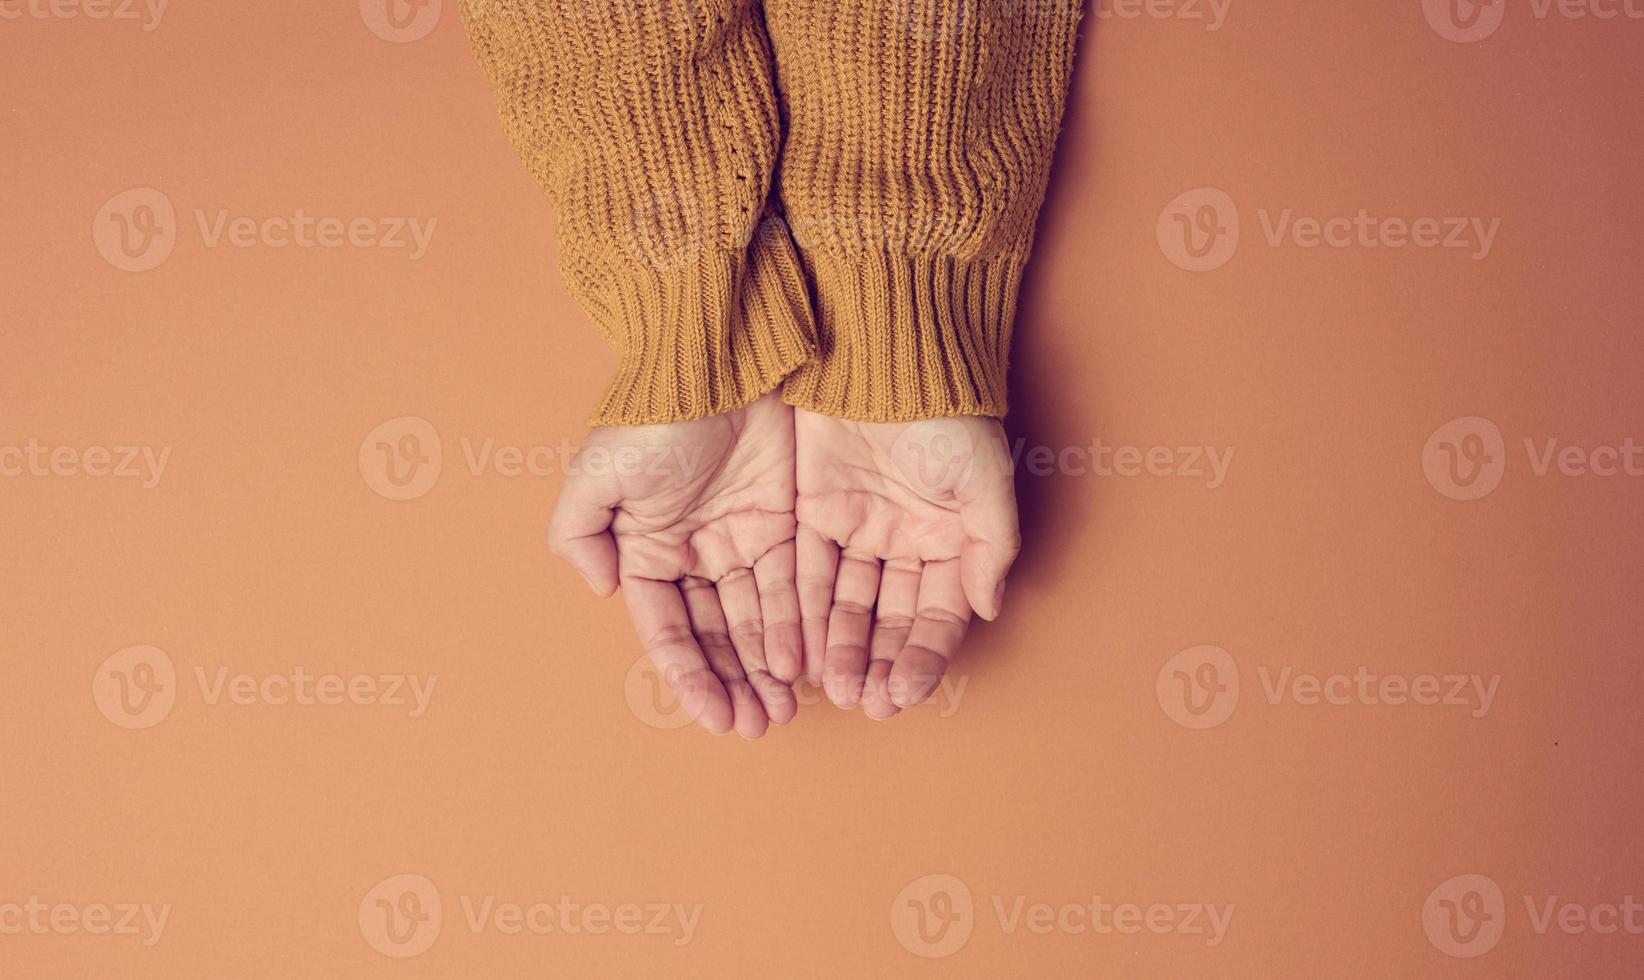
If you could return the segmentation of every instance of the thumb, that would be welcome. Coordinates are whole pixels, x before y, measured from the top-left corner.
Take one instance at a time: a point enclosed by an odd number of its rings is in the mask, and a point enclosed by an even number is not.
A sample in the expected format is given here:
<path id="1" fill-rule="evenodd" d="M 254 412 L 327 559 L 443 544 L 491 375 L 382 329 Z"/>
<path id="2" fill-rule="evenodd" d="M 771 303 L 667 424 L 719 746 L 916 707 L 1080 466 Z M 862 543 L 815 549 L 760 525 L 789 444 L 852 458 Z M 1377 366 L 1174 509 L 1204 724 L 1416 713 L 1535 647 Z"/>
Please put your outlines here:
<path id="1" fill-rule="evenodd" d="M 991 621 L 997 618 L 1001 610 L 1007 575 L 1018 549 L 1012 548 L 1008 550 L 999 545 L 973 540 L 964 544 L 960 559 L 960 576 L 965 595 L 971 606 L 981 618 Z"/>
<path id="2" fill-rule="evenodd" d="M 966 539 L 960 553 L 960 577 L 967 600 L 979 616 L 990 621 L 999 616 L 1007 573 L 1020 551 L 1020 537 L 1013 483 L 1007 473 L 998 478 L 973 480 L 968 493 L 962 493 L 959 516 Z"/>
<path id="3" fill-rule="evenodd" d="M 573 474 L 565 480 L 547 531 L 548 544 L 551 551 L 577 571 L 597 595 L 608 598 L 618 587 L 618 557 L 615 542 L 609 531 L 618 491 L 614 481 Z"/>

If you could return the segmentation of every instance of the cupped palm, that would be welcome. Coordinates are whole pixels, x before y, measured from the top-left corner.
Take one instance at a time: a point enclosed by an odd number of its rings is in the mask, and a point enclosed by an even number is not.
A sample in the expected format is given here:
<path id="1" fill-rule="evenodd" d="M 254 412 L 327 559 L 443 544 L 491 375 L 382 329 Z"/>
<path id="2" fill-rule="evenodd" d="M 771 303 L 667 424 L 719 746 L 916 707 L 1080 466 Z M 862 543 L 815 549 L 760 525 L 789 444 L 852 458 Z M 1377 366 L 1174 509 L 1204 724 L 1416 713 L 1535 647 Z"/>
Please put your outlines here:
<path id="1" fill-rule="evenodd" d="M 797 580 L 804 635 L 805 675 L 819 680 L 831 701 L 844 708 L 861 704 L 872 717 L 885 718 L 927 699 L 940 681 L 967 630 L 972 612 L 992 620 L 999 612 L 1006 574 L 1020 547 L 1010 456 L 1002 427 L 995 419 L 963 416 L 895 423 L 856 422 L 796 409 L 797 493 Z"/>
<path id="2" fill-rule="evenodd" d="M 797 710 L 791 685 L 801 669 L 802 646 L 795 588 L 795 442 L 791 410 L 770 393 L 744 407 L 704 419 L 664 425 L 598 427 L 590 432 L 570 467 L 549 530 L 550 547 L 582 574 L 597 594 L 609 595 L 620 586 L 640 639 L 657 669 L 676 690 L 686 711 L 702 726 L 718 734 L 733 729 L 749 739 L 762 736 L 769 722 L 786 723 Z"/>

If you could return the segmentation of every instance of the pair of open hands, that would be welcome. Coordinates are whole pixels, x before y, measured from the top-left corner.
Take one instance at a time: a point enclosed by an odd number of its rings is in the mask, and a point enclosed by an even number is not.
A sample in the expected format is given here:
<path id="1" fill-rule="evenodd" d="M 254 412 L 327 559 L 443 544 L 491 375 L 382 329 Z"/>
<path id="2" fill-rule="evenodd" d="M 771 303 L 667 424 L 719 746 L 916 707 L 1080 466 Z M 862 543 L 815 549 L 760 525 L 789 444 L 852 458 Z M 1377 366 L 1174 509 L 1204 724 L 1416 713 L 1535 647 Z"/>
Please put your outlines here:
<path id="1" fill-rule="evenodd" d="M 653 426 L 608 426 L 592 430 L 570 468 L 549 528 L 549 546 L 605 597 L 620 587 L 641 642 L 692 718 L 709 731 L 755 738 L 796 715 L 795 682 L 819 683 L 832 703 L 882 720 L 927 699 L 938 684 L 975 614 L 990 620 L 999 614 L 1006 575 L 1020 547 L 1011 463 L 1001 424 L 989 418 L 957 417 L 898 423 L 853 422 L 790 407 L 773 392 L 737 410 L 700 420 Z"/>

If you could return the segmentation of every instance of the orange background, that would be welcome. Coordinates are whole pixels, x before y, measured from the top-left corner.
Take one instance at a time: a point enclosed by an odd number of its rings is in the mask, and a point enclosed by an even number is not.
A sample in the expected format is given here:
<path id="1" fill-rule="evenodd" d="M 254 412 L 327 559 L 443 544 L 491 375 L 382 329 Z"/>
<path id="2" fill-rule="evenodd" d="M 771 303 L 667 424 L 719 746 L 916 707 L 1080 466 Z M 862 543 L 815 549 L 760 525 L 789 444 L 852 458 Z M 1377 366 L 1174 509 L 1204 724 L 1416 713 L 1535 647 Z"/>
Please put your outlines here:
<path id="1" fill-rule="evenodd" d="M 1641 477 L 1535 475 L 1522 440 L 1594 447 L 1644 439 L 1640 370 L 1641 20 L 1546 17 L 1513 0 L 1498 31 L 1473 44 L 1441 37 L 1418 4 L 1234 0 L 1219 31 L 1185 17 L 1087 18 L 1064 137 L 1019 320 L 1009 430 L 1032 446 L 1221 447 L 1235 450 L 1225 485 L 1176 476 L 1019 475 L 1025 542 L 1000 623 L 975 629 L 955 669 L 963 697 L 879 724 L 812 701 L 793 724 L 754 744 L 680 728 L 650 694 L 620 602 L 595 602 L 541 540 L 559 477 L 472 472 L 465 446 L 573 444 L 614 360 L 557 283 L 549 209 L 508 148 L 450 2 L 425 38 L 389 44 L 352 2 L 172 2 L 158 25 L 51 15 L 1 19 L 0 445 L 171 447 L 161 481 L 25 474 L 0 478 L 0 903 L 171 903 L 164 938 L 0 932 L 0 977 L 587 976 L 972 977 L 1637 976 L 1644 935 L 1535 932 L 1523 897 L 1592 906 L 1644 895 L 1639 839 Z M 474 933 L 461 903 L 560 901 L 701 905 L 690 943 L 656 936 Z M 1493 251 L 1269 245 L 1259 215 L 1356 215 L 1500 218 Z M 208 246 L 193 215 L 285 216 L 435 218 L 426 256 L 389 249 Z M 427 713 L 386 706 L 207 703 L 194 672 L 273 675 L 437 675 Z M 1500 686 L 1481 718 L 1464 707 L 1270 701 L 1264 676 L 1355 672 L 1483 675 Z M 1227 936 L 1010 932 L 995 911 L 1024 901 L 1233 905 Z M 1473 502 L 1451 500 L 1424 476 L 1423 445 L 1451 418 L 1489 418 L 1506 439 L 1500 488 Z M 403 872 L 427 876 L 445 906 L 438 939 L 412 959 L 381 955 L 360 926 L 360 903 L 378 882 Z M 174 253 L 150 272 L 117 270 L 98 253 L 93 219 L 112 196 L 158 188 L 177 209 Z M 1200 186 L 1236 201 L 1243 233 L 1231 262 L 1209 273 L 1178 269 L 1155 235 L 1165 205 Z M 361 439 L 399 415 L 426 419 L 444 447 L 439 480 L 416 500 L 388 501 L 361 475 Z M 1501 941 L 1477 959 L 1452 958 L 1424 933 L 1423 903 L 1462 874 L 1487 875 L 1504 894 Z M 103 714 L 104 660 L 138 643 L 161 647 L 175 666 L 173 710 L 153 727 L 126 731 Z M 1156 689 L 1167 660 L 1199 644 L 1226 649 L 1240 674 L 1240 696 L 1223 724 L 1192 731 Z M 903 888 L 933 873 L 957 876 L 973 898 L 969 939 L 945 959 L 924 959 L 897 938 Z"/>

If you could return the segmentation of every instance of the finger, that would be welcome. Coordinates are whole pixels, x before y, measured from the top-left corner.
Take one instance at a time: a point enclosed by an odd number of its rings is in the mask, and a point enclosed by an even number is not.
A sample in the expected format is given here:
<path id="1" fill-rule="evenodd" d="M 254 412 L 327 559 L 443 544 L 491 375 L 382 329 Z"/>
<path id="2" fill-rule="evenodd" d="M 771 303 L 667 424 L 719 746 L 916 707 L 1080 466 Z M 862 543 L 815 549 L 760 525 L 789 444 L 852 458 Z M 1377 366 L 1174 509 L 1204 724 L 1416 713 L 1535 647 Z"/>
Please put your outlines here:
<path id="1" fill-rule="evenodd" d="M 869 649 L 868 669 L 863 691 L 862 702 L 865 713 L 876 720 L 889 718 L 900 710 L 890 697 L 888 685 L 894 660 L 903 647 L 914 621 L 921 579 L 922 563 L 916 560 L 885 561 L 882 571 L 874 613 Z"/>
<path id="2" fill-rule="evenodd" d="M 716 582 L 716 589 L 732 645 L 745 675 L 751 684 L 771 722 L 783 725 L 792 718 L 797 708 L 792 689 L 771 675 L 766 662 L 764 627 L 761 615 L 760 596 L 752 570 L 736 569 Z"/>
<path id="3" fill-rule="evenodd" d="M 692 629 L 710 668 L 719 679 L 728 693 L 734 712 L 734 728 L 743 738 L 754 739 L 763 735 L 768 726 L 768 718 L 744 672 L 730 639 L 724 614 L 716 591 L 712 583 L 704 578 L 686 578 L 680 585 Z"/>
<path id="4" fill-rule="evenodd" d="M 613 509 L 620 501 L 620 489 L 617 481 L 575 474 L 567 478 L 562 487 L 549 525 L 547 539 L 550 550 L 573 567 L 600 597 L 609 597 L 618 587 L 618 561 L 615 543 L 609 531 Z"/>
<path id="5" fill-rule="evenodd" d="M 897 656 L 889 683 L 890 695 L 895 704 L 904 708 L 924 702 L 940 683 L 968 628 L 971 612 L 960 578 L 959 561 L 948 561 L 926 563 L 921 577 L 916 615 L 905 645 Z"/>
<path id="6" fill-rule="evenodd" d="M 889 693 L 894 664 L 892 660 L 870 659 L 864 681 L 861 702 L 865 714 L 874 721 L 887 720 L 899 713 L 901 709 L 891 699 Z"/>
<path id="7" fill-rule="evenodd" d="M 867 652 L 872 612 L 880 580 L 880 561 L 870 556 L 853 556 L 846 554 L 840 560 L 829 620 L 823 668 L 823 688 L 832 702 L 842 708 L 853 708 L 860 702 L 867 666 Z"/>
<path id="8" fill-rule="evenodd" d="M 623 580 L 621 590 L 637 632 L 654 666 L 675 691 L 687 713 L 699 724 L 715 734 L 723 734 L 732 728 L 734 713 L 729 695 L 708 664 L 694 636 L 683 599 L 674 583 L 629 577 Z"/>
<path id="9" fill-rule="evenodd" d="M 755 562 L 753 569 L 759 595 L 759 603 L 764 626 L 764 642 L 767 666 L 776 679 L 791 685 L 800 674 L 803 664 L 803 643 L 801 625 L 801 609 L 795 585 L 796 552 L 794 541 L 788 541 L 772 549 Z"/>
<path id="10" fill-rule="evenodd" d="M 753 670 L 766 670 L 763 637 L 763 627 L 757 587 L 751 570 L 743 568 L 728 572 L 714 584 L 729 638 L 744 674 L 751 675 Z"/>
<path id="11" fill-rule="evenodd" d="M 988 620 L 996 619 L 1001 609 L 1006 576 L 1020 549 L 1020 538 L 1013 481 L 1009 470 L 998 467 L 978 465 L 968 481 L 958 494 L 960 523 L 966 537 L 960 556 L 960 576 L 966 598 L 977 614 Z"/>
<path id="12" fill-rule="evenodd" d="M 796 536 L 796 584 L 802 620 L 804 664 L 803 675 L 813 683 L 821 683 L 827 639 L 828 623 L 832 603 L 839 556 L 838 545 L 811 529 L 801 525 Z"/>

